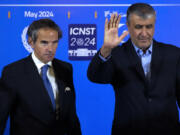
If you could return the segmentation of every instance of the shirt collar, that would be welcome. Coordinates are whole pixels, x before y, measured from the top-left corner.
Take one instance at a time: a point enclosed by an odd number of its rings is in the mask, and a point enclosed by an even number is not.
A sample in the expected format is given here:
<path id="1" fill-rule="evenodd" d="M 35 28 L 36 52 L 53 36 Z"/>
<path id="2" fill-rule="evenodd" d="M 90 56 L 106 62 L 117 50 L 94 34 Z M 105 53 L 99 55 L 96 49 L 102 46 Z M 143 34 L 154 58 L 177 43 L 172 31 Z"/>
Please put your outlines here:
<path id="1" fill-rule="evenodd" d="M 133 45 L 137 54 L 140 55 L 144 54 L 143 53 L 142 49 L 139 48 L 132 42 Z M 146 54 L 152 54 L 153 40 L 150 46 L 146 52 Z"/>
<path id="2" fill-rule="evenodd" d="M 46 64 L 41 61 L 35 56 L 34 52 L 32 52 L 32 56 L 31 54 L 33 60 L 35 64 L 38 69 L 41 69 L 41 67 L 47 64 L 51 67 L 52 65 L 52 61 L 50 61 L 47 63 Z"/>

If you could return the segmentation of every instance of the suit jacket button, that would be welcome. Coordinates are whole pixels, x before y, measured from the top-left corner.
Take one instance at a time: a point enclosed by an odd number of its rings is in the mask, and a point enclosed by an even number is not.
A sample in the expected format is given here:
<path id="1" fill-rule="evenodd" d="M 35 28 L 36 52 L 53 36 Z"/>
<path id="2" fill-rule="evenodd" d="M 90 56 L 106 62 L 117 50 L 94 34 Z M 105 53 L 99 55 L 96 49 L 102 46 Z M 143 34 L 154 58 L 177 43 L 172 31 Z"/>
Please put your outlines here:
<path id="1" fill-rule="evenodd" d="M 152 102 L 152 98 L 148 98 L 148 102 Z"/>
<path id="2" fill-rule="evenodd" d="M 59 115 L 56 115 L 56 120 L 59 120 Z"/>

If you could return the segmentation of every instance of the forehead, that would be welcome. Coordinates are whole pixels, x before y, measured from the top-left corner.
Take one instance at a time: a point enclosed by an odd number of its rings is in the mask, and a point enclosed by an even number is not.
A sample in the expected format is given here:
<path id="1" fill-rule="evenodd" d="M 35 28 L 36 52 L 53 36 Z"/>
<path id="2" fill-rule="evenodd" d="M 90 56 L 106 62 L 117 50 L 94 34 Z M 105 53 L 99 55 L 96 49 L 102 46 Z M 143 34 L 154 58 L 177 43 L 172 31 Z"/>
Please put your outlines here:
<path id="1" fill-rule="evenodd" d="M 133 23 L 131 24 L 137 25 L 137 24 L 141 25 L 145 25 L 154 24 L 155 22 L 155 16 L 151 15 L 150 15 L 145 18 L 142 17 L 135 14 L 132 14 L 130 17 L 130 24 Z"/>
<path id="2" fill-rule="evenodd" d="M 42 38 L 46 39 L 53 38 L 58 38 L 58 32 L 56 30 L 49 28 L 42 28 L 38 30 L 37 35 L 38 38 Z"/>

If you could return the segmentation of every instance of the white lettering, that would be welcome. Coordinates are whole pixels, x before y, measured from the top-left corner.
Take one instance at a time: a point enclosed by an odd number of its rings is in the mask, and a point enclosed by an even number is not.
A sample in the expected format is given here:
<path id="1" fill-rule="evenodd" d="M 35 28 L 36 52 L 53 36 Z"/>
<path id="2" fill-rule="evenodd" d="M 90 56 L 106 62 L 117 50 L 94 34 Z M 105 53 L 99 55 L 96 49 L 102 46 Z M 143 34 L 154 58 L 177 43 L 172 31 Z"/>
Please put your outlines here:
<path id="1" fill-rule="evenodd" d="M 40 11 L 36 12 L 28 11 L 24 11 L 24 17 L 35 18 L 48 17 L 54 17 L 55 16 L 53 12 L 51 11 Z"/>
<path id="2" fill-rule="evenodd" d="M 70 28 L 70 35 L 94 35 L 96 28 L 91 27 L 93 28 L 89 27 L 86 27 L 88 28 Z"/>
<path id="3" fill-rule="evenodd" d="M 37 18 L 38 17 L 38 13 L 29 11 L 25 11 L 24 13 L 24 17 L 28 17 Z"/>

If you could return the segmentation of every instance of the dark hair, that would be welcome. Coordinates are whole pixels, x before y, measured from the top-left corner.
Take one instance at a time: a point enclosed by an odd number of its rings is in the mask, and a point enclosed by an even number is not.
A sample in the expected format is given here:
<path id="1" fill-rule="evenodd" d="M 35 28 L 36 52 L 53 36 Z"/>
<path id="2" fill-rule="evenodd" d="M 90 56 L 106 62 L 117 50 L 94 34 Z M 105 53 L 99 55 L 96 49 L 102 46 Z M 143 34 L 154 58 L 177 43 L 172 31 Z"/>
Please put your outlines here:
<path id="1" fill-rule="evenodd" d="M 44 28 L 49 28 L 54 30 L 58 32 L 58 38 L 59 40 L 62 36 L 62 32 L 58 25 L 53 21 L 50 19 L 42 19 L 34 21 L 30 24 L 30 25 L 27 32 L 28 37 L 31 37 L 33 42 L 35 43 L 37 39 L 38 34 L 38 30 Z"/>
<path id="2" fill-rule="evenodd" d="M 130 23 L 130 16 L 133 14 L 137 15 L 143 18 L 143 19 L 147 19 L 149 15 L 155 16 L 156 14 L 154 9 L 151 5 L 144 3 L 137 3 L 133 4 L 128 8 L 127 13 L 127 22 Z"/>

